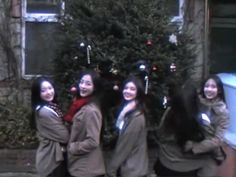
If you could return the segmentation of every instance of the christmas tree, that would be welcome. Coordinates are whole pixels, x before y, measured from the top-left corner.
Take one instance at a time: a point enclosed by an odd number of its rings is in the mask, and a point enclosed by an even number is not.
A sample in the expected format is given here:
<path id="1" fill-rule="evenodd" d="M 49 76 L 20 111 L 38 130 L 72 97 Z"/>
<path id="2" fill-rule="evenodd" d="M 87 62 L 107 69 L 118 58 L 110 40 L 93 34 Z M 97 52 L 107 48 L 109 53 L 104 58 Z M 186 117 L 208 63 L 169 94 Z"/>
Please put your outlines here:
<path id="1" fill-rule="evenodd" d="M 165 0 L 102 0 L 68 0 L 66 3 L 65 14 L 59 18 L 61 26 L 61 44 L 58 50 L 58 56 L 55 60 L 55 75 L 59 85 L 61 84 L 60 88 L 65 88 L 61 92 L 68 94 L 68 90 L 76 80 L 76 73 L 86 68 L 94 69 L 100 72 L 103 78 L 107 80 L 111 86 L 111 94 L 115 93 L 123 79 L 130 74 L 137 74 L 143 81 L 145 86 L 149 111 L 148 123 L 153 126 L 157 125 L 163 110 L 162 99 L 167 94 L 166 83 L 169 78 L 185 80 L 189 72 L 193 58 L 192 53 L 187 47 L 189 40 L 184 33 L 179 31 L 179 26 L 170 23 L 170 17 L 165 8 Z"/>

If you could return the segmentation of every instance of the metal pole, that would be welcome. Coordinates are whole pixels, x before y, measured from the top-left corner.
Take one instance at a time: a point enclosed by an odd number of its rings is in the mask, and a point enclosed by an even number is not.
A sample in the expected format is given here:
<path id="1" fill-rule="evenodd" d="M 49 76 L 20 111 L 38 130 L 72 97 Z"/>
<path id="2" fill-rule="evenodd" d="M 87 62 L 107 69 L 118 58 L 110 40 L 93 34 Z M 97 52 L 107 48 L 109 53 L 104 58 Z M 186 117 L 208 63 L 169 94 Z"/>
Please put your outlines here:
<path id="1" fill-rule="evenodd" d="M 204 11 L 204 47 L 203 51 L 204 49 L 203 64 L 203 78 L 207 77 L 207 76 L 209 72 L 208 64 L 209 60 L 209 7 L 208 0 L 205 0 Z"/>

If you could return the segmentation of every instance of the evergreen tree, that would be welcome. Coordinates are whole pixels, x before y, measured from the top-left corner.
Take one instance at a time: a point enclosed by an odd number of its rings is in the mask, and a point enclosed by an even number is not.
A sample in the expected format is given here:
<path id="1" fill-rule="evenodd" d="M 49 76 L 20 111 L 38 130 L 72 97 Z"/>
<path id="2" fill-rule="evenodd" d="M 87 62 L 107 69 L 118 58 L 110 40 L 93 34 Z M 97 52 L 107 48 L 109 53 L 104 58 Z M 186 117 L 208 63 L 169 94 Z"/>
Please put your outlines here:
<path id="1" fill-rule="evenodd" d="M 55 61 L 55 75 L 59 85 L 60 83 L 62 88 L 69 89 L 76 79 L 76 73 L 86 68 L 90 68 L 98 70 L 101 74 L 110 84 L 112 89 L 113 86 L 120 83 L 127 76 L 132 73 L 140 76 L 143 81 L 148 87 L 147 99 L 150 112 L 148 118 L 150 125 L 156 125 L 160 116 L 163 111 L 162 100 L 163 96 L 167 94 L 166 83 L 169 77 L 181 80 L 185 80 L 188 75 L 192 60 L 192 53 L 187 46 L 189 40 L 184 33 L 179 31 L 178 26 L 170 23 L 170 17 L 165 8 L 165 0 L 95 0 L 67 0 L 66 7 L 64 15 L 60 17 L 61 31 L 61 44 L 58 50 L 58 56 Z M 67 93 L 65 89 L 61 93 Z M 172 34 L 172 41 L 169 40 Z"/>

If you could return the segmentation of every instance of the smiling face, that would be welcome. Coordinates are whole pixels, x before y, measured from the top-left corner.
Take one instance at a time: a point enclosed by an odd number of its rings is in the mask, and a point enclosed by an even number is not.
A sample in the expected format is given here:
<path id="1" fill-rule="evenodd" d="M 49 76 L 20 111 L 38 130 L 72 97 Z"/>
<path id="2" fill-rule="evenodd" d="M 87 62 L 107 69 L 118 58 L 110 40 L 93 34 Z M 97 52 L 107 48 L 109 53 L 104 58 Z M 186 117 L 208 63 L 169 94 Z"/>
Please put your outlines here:
<path id="1" fill-rule="evenodd" d="M 90 75 L 84 75 L 81 79 L 79 83 L 80 95 L 82 97 L 86 97 L 92 95 L 92 94 L 94 90 L 94 85 L 92 79 Z"/>
<path id="2" fill-rule="evenodd" d="M 218 89 L 216 81 L 212 79 L 211 79 L 207 80 L 207 81 L 204 86 L 204 94 L 207 99 L 213 99 L 217 97 L 218 95 Z"/>
<path id="3" fill-rule="evenodd" d="M 136 85 L 132 82 L 128 82 L 128 84 L 127 82 L 123 90 L 123 96 L 126 101 L 129 101 L 135 99 L 137 95 L 137 89 Z"/>
<path id="4" fill-rule="evenodd" d="M 41 84 L 40 92 L 40 96 L 42 100 L 49 102 L 53 101 L 55 95 L 55 91 L 51 83 L 47 81 L 43 81 Z"/>

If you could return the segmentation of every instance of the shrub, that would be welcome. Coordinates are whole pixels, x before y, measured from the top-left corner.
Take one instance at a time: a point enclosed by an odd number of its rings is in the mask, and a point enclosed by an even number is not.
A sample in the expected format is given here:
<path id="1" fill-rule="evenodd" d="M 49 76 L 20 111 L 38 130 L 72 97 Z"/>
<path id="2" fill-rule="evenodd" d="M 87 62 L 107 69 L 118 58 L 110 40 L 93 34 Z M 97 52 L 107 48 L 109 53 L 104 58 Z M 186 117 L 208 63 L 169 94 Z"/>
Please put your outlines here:
<path id="1" fill-rule="evenodd" d="M 35 148 L 37 144 L 37 140 L 36 136 L 35 131 L 30 128 L 30 120 L 31 114 L 30 109 L 22 105 L 17 105 L 12 103 L 8 103 L 2 104 L 1 102 L 0 107 L 0 148 L 8 148 L 12 149 L 19 148 Z"/>

